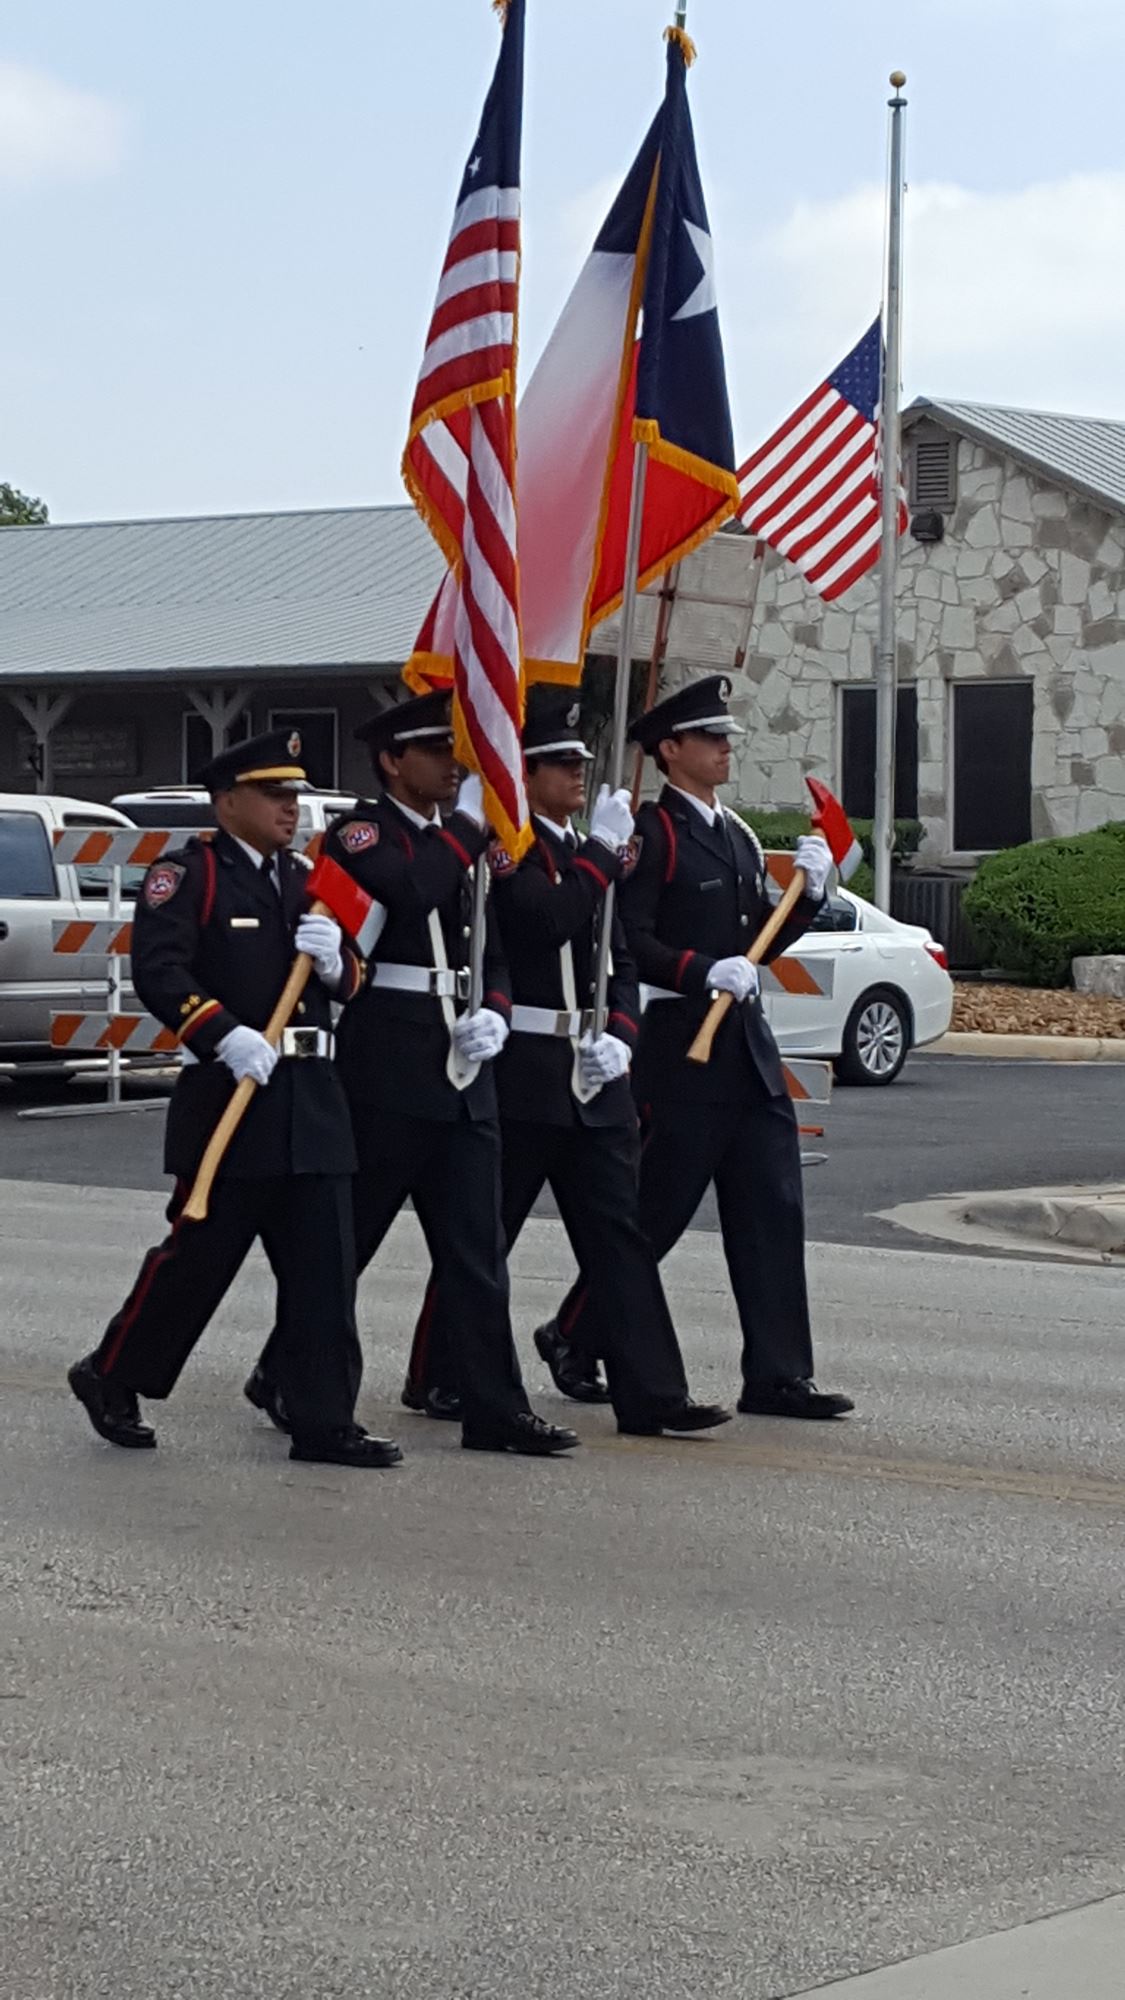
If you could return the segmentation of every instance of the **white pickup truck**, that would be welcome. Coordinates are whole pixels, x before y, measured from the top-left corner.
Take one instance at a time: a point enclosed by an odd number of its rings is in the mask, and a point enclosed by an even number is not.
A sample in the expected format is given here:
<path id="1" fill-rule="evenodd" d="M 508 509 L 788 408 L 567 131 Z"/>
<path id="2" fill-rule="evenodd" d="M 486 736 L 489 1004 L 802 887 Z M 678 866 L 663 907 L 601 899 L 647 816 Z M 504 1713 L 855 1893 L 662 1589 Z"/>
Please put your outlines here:
<path id="1" fill-rule="evenodd" d="M 58 957 L 53 950 L 53 923 L 108 915 L 108 869 L 56 864 L 52 843 L 57 829 L 128 828 L 130 820 L 113 808 L 53 795 L 0 793 L 0 1064 L 50 1057 L 51 1012 L 96 1009 L 105 999 L 105 957 Z"/>

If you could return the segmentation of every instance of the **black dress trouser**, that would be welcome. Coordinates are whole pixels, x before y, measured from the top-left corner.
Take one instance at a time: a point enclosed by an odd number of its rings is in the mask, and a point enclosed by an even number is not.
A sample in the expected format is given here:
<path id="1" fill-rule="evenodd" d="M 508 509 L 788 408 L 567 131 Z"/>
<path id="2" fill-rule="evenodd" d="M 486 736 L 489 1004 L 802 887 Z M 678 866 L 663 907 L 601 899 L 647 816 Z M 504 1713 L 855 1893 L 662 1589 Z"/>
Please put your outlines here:
<path id="1" fill-rule="evenodd" d="M 495 1120 L 474 1120 L 465 1115 L 452 1122 L 426 1120 L 352 1102 L 352 1117 L 359 1164 L 353 1187 L 358 1270 L 370 1263 L 409 1196 L 426 1240 L 436 1280 L 449 1304 L 449 1370 L 445 1381 L 459 1390 L 467 1424 L 503 1424 L 529 1409 L 511 1330 L 509 1285 L 500 1208 L 500 1132 Z M 262 1356 L 272 1377 L 272 1357 Z"/>
<path id="2" fill-rule="evenodd" d="M 599 1341 L 615 1410 L 620 1420 L 642 1422 L 681 1405 L 689 1393 L 681 1353 L 654 1257 L 639 1223 L 637 1200 L 637 1141 L 629 1127 L 587 1127 L 576 1120 L 569 1126 L 505 1119 L 502 1123 L 502 1219 L 509 1254 L 543 1187 L 549 1184 L 578 1264 L 597 1293 Z M 434 1282 L 429 1290 L 411 1365 L 411 1383 L 424 1388 L 449 1384 L 451 1378 L 448 1348 L 452 1329 L 440 1287 Z"/>
<path id="3" fill-rule="evenodd" d="M 297 1436 L 341 1428 L 352 1420 L 357 1389 L 359 1348 L 354 1319 L 355 1263 L 350 1176 L 292 1175 L 266 1179 L 219 1178 L 212 1192 L 208 1216 L 202 1222 L 187 1222 L 181 1212 L 191 1186 L 177 1182 L 167 1213 L 172 1233 L 147 1254 L 130 1295 L 110 1323 L 97 1351 L 96 1366 L 105 1377 L 148 1398 L 166 1398 L 255 1241 L 259 1236 L 277 1279 L 277 1320 L 271 1340 L 271 1376 L 282 1395 Z"/>
<path id="4" fill-rule="evenodd" d="M 804 1205 L 798 1122 L 789 1096 L 770 1096 L 754 1071 L 726 1101 L 697 1104 L 662 1101 L 645 1116 L 640 1171 L 640 1222 L 657 1260 L 662 1260 L 689 1227 L 710 1183 L 715 1187 L 723 1245 L 743 1336 L 742 1372 L 745 1383 L 756 1387 L 813 1375 L 813 1354 L 805 1268 Z M 581 1355 L 606 1355 L 608 1336 L 598 1308 L 597 1290 L 585 1265 L 559 1313 L 557 1324 Z"/>

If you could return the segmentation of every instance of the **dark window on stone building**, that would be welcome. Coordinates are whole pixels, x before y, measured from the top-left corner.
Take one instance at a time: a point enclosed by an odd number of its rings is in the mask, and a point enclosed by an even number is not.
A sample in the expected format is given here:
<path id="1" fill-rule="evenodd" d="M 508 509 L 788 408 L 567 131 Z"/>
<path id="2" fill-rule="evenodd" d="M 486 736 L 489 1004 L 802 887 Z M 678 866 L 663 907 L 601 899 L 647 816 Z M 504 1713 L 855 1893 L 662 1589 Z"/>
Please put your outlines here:
<path id="1" fill-rule="evenodd" d="M 957 440 L 945 434 L 915 436 L 910 454 L 909 501 L 911 511 L 935 510 L 941 512 L 953 511 L 956 501 Z"/>
<path id="2" fill-rule="evenodd" d="M 196 710 L 184 711 L 182 722 L 182 781 L 186 786 L 195 784 L 201 771 L 211 760 L 215 753 L 210 723 Z M 240 713 L 226 731 L 226 748 L 249 738 L 253 732 L 250 712 L 248 708 Z"/>
<path id="3" fill-rule="evenodd" d="M 953 687 L 953 845 L 957 851 L 971 853 L 995 850 L 1027 842 L 1031 836 L 1031 767 L 1033 724 L 1033 687 L 1030 681 L 1013 682 L 959 683 Z"/>
<path id="4" fill-rule="evenodd" d="M 841 688 L 841 785 L 844 808 L 851 817 L 871 819 L 874 814 L 876 716 L 876 689 L 869 685 L 849 685 Z M 897 690 L 895 797 L 894 812 L 896 818 L 916 818 L 918 798 L 917 694 L 914 685 L 905 685 Z"/>

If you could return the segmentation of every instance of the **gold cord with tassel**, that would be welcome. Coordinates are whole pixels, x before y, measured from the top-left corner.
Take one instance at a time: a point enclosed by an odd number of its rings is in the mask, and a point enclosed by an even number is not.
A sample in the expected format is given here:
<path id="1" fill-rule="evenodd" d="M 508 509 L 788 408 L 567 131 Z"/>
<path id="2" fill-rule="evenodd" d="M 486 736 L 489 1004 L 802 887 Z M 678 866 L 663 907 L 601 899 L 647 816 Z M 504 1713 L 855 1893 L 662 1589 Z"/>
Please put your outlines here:
<path id="1" fill-rule="evenodd" d="M 690 68 L 696 59 L 697 51 L 695 45 L 684 29 L 677 26 L 670 26 L 665 32 L 665 40 L 674 43 L 679 47 L 686 66 Z"/>

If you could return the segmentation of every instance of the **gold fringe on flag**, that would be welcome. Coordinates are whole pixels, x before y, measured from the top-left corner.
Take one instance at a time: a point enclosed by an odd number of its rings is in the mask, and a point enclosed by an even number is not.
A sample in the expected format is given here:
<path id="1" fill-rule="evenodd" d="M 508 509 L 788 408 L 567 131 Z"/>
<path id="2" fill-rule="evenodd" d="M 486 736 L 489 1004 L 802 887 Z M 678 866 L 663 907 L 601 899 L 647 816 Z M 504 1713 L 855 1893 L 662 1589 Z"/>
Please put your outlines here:
<path id="1" fill-rule="evenodd" d="M 695 45 L 685 30 L 677 26 L 670 26 L 665 32 L 665 41 L 674 42 L 680 49 L 684 59 L 685 66 L 690 68 L 696 59 L 697 51 Z"/>

